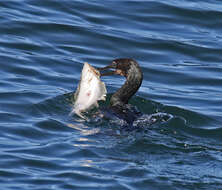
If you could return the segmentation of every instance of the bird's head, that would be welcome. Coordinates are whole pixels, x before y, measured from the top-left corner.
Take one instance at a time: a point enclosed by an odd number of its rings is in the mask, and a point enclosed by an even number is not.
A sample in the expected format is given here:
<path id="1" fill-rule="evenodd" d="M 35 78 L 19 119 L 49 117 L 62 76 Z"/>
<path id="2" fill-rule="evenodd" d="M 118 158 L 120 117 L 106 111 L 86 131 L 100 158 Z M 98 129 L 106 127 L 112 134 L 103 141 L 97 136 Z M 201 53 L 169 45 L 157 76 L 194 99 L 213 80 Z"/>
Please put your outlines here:
<path id="1" fill-rule="evenodd" d="M 132 59 L 124 58 L 119 58 L 121 59 L 116 59 L 111 62 L 111 64 L 105 67 L 101 68 L 96 68 L 100 71 L 105 71 L 110 70 L 107 72 L 101 73 L 101 76 L 119 75 L 126 77 L 128 76 L 128 72 L 131 66 L 134 65 L 138 65 L 137 62 Z"/>

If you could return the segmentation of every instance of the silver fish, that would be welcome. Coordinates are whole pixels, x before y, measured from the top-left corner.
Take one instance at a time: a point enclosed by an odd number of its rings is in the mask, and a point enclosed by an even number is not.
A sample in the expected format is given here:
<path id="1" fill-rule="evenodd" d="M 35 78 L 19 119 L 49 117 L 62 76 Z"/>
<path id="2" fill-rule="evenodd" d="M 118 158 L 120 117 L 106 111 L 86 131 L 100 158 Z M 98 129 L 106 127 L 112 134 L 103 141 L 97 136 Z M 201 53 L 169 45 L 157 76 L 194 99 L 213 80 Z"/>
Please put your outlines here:
<path id="1" fill-rule="evenodd" d="M 100 72 L 93 67 L 89 64 L 88 63 L 84 63 L 83 70 L 82 68 L 81 78 L 76 92 L 75 93 L 74 97 L 75 101 L 73 110 L 72 110 L 71 114 L 75 113 L 81 117 L 85 119 L 85 117 L 81 113 L 93 107 L 98 107 L 98 100 L 104 100 L 105 102 L 107 91 L 105 85 L 100 79 Z"/>

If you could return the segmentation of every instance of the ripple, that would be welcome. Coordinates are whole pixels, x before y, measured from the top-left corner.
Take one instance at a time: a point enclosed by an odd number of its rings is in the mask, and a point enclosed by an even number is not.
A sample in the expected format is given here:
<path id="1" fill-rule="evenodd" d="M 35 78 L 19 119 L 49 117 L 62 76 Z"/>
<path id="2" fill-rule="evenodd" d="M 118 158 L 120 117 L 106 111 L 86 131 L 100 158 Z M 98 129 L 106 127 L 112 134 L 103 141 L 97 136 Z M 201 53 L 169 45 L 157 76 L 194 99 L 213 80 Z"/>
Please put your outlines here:
<path id="1" fill-rule="evenodd" d="M 131 1 L 125 0 L 120 2 L 108 1 L 103 3 L 96 1 L 32 1 L 1 1 L 0 24 L 0 55 L 1 59 L 0 82 L 0 124 L 1 128 L 0 143 L 1 148 L 0 179 L 2 189 L 116 189 L 220 189 L 221 185 L 222 137 L 221 118 L 221 51 L 221 2 L 217 0 L 195 1 L 151 1 L 137 0 Z M 144 127 L 140 130 L 130 131 L 118 130 L 122 122 L 115 118 L 106 120 L 93 118 L 89 121 L 84 121 L 75 116 L 69 116 L 73 103 L 73 93 L 78 83 L 83 62 L 88 62 L 96 67 L 105 66 L 117 57 L 131 57 L 137 60 L 141 66 L 144 73 L 143 83 L 136 96 L 131 99 L 130 103 L 136 106 L 143 114 L 136 124 Z M 109 94 L 106 102 L 100 104 L 108 107 L 110 95 L 123 84 L 124 79 L 119 77 L 108 77 L 103 79 L 107 86 Z M 151 124 L 148 122 L 151 116 L 161 114 L 172 117 Z"/>

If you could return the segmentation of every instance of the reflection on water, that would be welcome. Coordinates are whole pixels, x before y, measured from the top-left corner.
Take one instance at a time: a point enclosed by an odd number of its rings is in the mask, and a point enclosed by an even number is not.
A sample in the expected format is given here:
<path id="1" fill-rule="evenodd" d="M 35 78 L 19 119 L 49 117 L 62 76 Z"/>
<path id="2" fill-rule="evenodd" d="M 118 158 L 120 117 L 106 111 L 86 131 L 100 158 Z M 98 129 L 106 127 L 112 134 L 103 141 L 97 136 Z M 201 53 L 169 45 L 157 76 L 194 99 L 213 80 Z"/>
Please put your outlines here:
<path id="1" fill-rule="evenodd" d="M 81 134 L 86 136 L 89 135 L 93 135 L 99 133 L 100 129 L 99 131 L 99 128 L 95 128 L 91 129 L 83 124 L 77 123 L 73 124 L 69 123 L 71 124 L 68 124 L 68 126 L 77 130 L 81 132 Z M 81 139 L 83 138 L 80 138 L 79 141 L 83 141 Z"/>

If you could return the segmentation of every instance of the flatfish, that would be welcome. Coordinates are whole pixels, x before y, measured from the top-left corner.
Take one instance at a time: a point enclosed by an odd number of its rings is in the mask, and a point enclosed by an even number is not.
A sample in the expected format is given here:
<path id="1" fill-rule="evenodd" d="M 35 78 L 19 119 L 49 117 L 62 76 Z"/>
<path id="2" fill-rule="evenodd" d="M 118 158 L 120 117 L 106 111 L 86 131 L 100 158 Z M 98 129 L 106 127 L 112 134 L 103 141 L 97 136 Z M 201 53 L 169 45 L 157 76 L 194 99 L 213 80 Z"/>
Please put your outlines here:
<path id="1" fill-rule="evenodd" d="M 81 114 L 95 106 L 98 107 L 98 102 L 100 100 L 104 100 L 105 102 L 107 92 L 105 84 L 100 80 L 100 72 L 88 63 L 84 63 L 83 70 L 82 68 L 81 78 L 77 89 L 74 95 L 75 103 L 74 102 L 74 107 L 71 113 L 72 114 L 74 113 L 83 118 L 86 118 Z"/>

